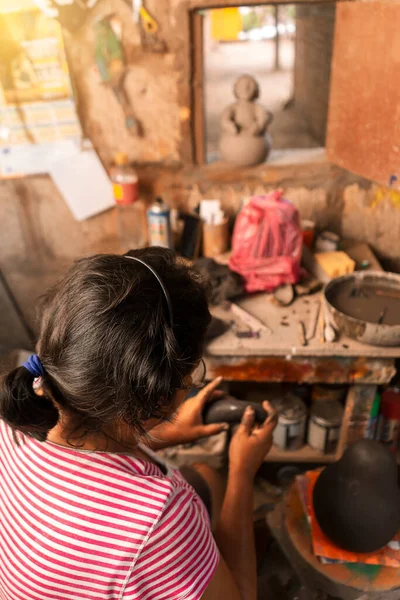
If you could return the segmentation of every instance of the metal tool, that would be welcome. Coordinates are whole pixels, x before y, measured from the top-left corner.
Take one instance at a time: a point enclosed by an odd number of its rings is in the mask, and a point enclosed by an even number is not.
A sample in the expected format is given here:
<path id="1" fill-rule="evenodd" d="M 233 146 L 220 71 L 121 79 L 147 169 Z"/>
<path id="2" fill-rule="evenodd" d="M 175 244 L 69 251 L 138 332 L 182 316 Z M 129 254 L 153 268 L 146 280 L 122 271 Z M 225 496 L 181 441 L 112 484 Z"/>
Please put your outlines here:
<path id="1" fill-rule="evenodd" d="M 271 328 L 249 313 L 241 307 L 236 304 L 232 302 L 230 305 L 230 311 L 238 317 L 254 332 L 267 331 L 272 334 Z"/>
<path id="2" fill-rule="evenodd" d="M 144 29 L 149 33 L 156 33 L 158 29 L 158 24 L 154 18 L 150 15 L 149 11 L 145 8 L 143 4 L 143 0 L 131 0 L 132 4 L 132 9 L 133 19 L 135 23 L 139 24 L 141 23 Z"/>
<path id="3" fill-rule="evenodd" d="M 324 329 L 323 331 L 324 341 L 328 343 L 332 343 L 338 338 L 338 333 L 336 329 L 331 322 L 331 317 L 324 302 L 322 310 L 324 314 Z"/>
<path id="4" fill-rule="evenodd" d="M 377 324 L 382 324 L 385 317 L 388 309 L 386 308 L 383 310 L 382 310 L 380 314 L 377 322 L 379 323 Z"/>
<path id="5" fill-rule="evenodd" d="M 235 321 L 231 321 L 230 324 L 232 330 L 237 338 L 242 339 L 249 339 L 251 338 L 256 339 L 260 337 L 260 333 L 259 331 L 255 331 L 250 328 L 244 329 L 239 327 L 237 323 Z"/>
<path id="6" fill-rule="evenodd" d="M 151 16 L 147 9 L 142 5 L 140 9 L 140 15 L 143 27 L 147 33 L 153 34 L 157 33 L 158 29 L 158 24 L 155 19 Z"/>
<path id="7" fill-rule="evenodd" d="M 298 326 L 300 342 L 302 346 L 307 346 L 308 344 L 307 338 L 306 335 L 306 330 L 305 325 L 303 321 L 299 321 Z"/>
<path id="8" fill-rule="evenodd" d="M 314 310 L 310 316 L 310 317 L 307 330 L 307 341 L 309 341 L 314 338 L 316 334 L 319 317 L 320 312 L 321 308 L 321 301 L 319 301 L 315 303 L 315 305 Z"/>
<path id="9" fill-rule="evenodd" d="M 159 25 L 155 18 L 151 14 L 144 4 L 143 0 L 125 0 L 132 8 L 133 19 L 140 27 L 142 47 L 146 50 L 153 52 L 161 53 L 166 52 L 167 46 L 164 40 L 159 37 Z"/>
<path id="10" fill-rule="evenodd" d="M 320 312 L 320 316 L 319 320 L 320 326 L 320 342 L 323 343 L 328 342 L 326 343 L 331 343 L 335 341 L 337 337 L 337 331 L 330 322 L 328 313 L 326 308 L 323 303 Z"/>

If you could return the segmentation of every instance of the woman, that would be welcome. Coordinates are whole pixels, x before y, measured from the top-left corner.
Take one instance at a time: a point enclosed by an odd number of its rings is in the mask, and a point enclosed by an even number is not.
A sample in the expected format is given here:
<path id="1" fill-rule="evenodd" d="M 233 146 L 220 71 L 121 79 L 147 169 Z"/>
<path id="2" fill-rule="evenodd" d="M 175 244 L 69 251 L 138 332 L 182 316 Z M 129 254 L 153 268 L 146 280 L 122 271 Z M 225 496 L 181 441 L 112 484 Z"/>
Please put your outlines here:
<path id="1" fill-rule="evenodd" d="M 185 470 L 202 499 L 180 473 L 163 464 L 152 450 L 214 434 L 226 428 L 225 424 L 203 426 L 201 415 L 205 402 L 217 396 L 218 378 L 195 397 L 182 404 L 189 389 L 201 382 L 196 381 L 206 329 L 210 320 L 204 288 L 191 268 L 175 261 L 172 252 L 156 248 L 130 252 L 128 256 L 102 255 L 80 260 L 44 299 L 37 352 L 25 365 L 5 376 L 0 394 L 0 597 L 7 600 L 84 599 L 218 600 L 223 599 L 253 600 L 256 596 L 256 575 L 252 517 L 252 489 L 254 476 L 271 444 L 272 420 L 255 429 L 253 412 L 248 409 L 231 443 L 229 453 L 229 475 L 225 498 L 213 539 L 207 507 L 216 514 L 218 504 L 216 478 L 210 469 Z"/>

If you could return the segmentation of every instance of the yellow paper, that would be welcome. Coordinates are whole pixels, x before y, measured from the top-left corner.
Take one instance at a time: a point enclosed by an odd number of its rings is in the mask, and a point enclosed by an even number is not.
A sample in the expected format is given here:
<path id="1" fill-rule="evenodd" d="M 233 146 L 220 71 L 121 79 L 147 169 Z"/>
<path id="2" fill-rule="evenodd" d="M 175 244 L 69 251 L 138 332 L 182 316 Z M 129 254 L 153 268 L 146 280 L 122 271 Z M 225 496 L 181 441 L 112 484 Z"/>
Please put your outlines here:
<path id="1" fill-rule="evenodd" d="M 38 146 L 38 159 L 35 163 L 40 168 L 40 157 L 44 156 L 44 150 L 61 140 L 79 142 L 82 133 L 75 105 L 62 34 L 61 27 L 57 20 L 48 17 L 38 8 L 32 0 L 0 0 L 0 149 L 4 149 L 0 156 L 0 176 L 15 174 L 16 164 L 20 170 L 25 154 L 24 146 Z M 25 172 L 30 172 L 28 164 Z M 8 153 L 5 161 L 4 152 Z"/>

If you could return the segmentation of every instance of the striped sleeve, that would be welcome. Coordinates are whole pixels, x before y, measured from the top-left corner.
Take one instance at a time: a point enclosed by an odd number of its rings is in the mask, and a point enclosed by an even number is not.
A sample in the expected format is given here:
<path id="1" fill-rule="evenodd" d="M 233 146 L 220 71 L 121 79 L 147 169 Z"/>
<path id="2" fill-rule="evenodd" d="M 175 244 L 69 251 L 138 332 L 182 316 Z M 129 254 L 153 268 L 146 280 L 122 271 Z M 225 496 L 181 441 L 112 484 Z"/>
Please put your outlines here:
<path id="1" fill-rule="evenodd" d="M 155 600 L 200 600 L 218 565 L 219 554 L 210 529 L 209 519 L 205 507 L 193 490 L 180 488 L 172 494 L 161 516 L 149 537 L 133 569 L 123 597 L 128 599 Z"/>

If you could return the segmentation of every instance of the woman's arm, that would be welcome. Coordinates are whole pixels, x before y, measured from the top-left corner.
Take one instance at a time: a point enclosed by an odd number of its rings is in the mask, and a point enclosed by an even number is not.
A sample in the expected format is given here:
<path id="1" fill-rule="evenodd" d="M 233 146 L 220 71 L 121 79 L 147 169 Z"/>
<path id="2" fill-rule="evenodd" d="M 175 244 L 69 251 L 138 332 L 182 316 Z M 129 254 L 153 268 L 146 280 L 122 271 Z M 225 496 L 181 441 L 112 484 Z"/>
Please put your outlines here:
<path id="1" fill-rule="evenodd" d="M 255 545 L 253 527 L 253 483 L 255 474 L 272 445 L 272 433 L 275 426 L 274 414 L 270 405 L 265 403 L 265 408 L 270 415 L 262 427 L 254 428 L 254 412 L 251 408 L 246 410 L 242 422 L 232 440 L 230 448 L 230 463 L 227 490 L 215 538 L 223 559 L 203 597 L 203 600 L 218 600 L 223 597 L 241 600 L 256 600 L 257 590 Z"/>
<path id="2" fill-rule="evenodd" d="M 229 476 L 225 500 L 215 537 L 219 549 L 234 579 L 240 598 L 244 600 L 255 600 L 257 587 L 256 574 L 256 563 L 253 521 L 253 480 L 246 479 L 239 475 L 234 474 Z"/>

